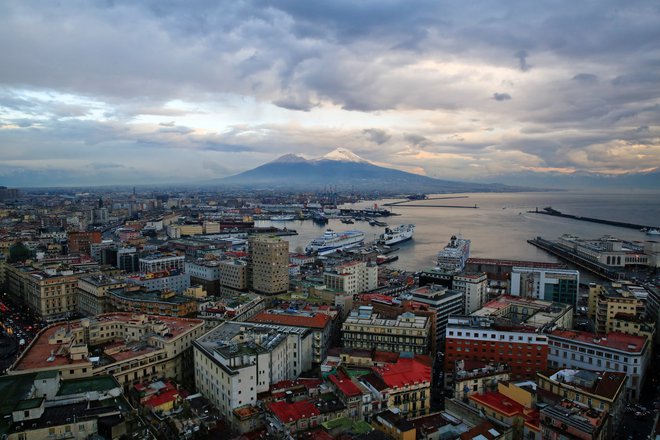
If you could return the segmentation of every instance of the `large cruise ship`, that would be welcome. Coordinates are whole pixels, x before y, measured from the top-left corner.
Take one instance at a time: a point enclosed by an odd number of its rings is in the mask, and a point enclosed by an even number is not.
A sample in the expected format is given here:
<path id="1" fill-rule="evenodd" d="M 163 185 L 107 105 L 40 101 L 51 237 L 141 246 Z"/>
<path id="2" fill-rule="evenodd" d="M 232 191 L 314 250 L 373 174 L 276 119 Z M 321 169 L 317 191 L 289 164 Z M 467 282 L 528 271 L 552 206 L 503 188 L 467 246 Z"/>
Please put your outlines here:
<path id="1" fill-rule="evenodd" d="M 398 243 L 408 240 L 412 238 L 414 234 L 415 224 L 405 224 L 397 227 L 393 229 L 386 228 L 384 233 L 380 235 L 378 242 L 382 244 L 388 245 L 392 245 Z"/>
<path id="2" fill-rule="evenodd" d="M 437 260 L 437 268 L 452 272 L 459 272 L 463 270 L 470 253 L 470 240 L 464 239 L 462 237 L 453 235 L 445 248 L 438 253 Z"/>
<path id="3" fill-rule="evenodd" d="M 337 233 L 330 229 L 327 229 L 323 236 L 313 239 L 305 249 L 308 254 L 315 252 L 319 255 L 325 255 L 338 250 L 342 250 L 354 247 L 358 245 L 364 241 L 364 232 L 354 230 L 341 232 Z"/>

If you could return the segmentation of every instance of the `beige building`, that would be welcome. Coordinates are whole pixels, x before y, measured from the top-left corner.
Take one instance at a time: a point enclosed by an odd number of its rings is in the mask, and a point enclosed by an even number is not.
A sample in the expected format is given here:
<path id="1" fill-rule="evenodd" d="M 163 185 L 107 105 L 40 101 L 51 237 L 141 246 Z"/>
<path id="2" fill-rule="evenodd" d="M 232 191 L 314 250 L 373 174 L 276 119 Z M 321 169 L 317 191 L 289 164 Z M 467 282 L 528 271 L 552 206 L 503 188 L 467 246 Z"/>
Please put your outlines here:
<path id="1" fill-rule="evenodd" d="M 248 273 L 249 287 L 258 293 L 267 294 L 274 294 L 286 292 L 289 286 L 289 243 L 276 236 L 255 235 L 250 237 L 248 242 L 249 248 Z"/>
<path id="2" fill-rule="evenodd" d="M 483 394 L 496 389 L 498 382 L 509 381 L 511 368 L 506 363 L 492 363 L 470 360 L 460 360 L 455 363 L 453 379 L 454 398 L 462 400 L 467 403 L 468 397 L 475 394 Z"/>
<path id="3" fill-rule="evenodd" d="M 629 315 L 633 317 L 641 317 L 645 311 L 645 302 L 640 295 L 636 294 L 636 286 L 632 285 L 617 283 L 613 283 L 609 285 L 593 283 L 589 285 L 588 308 L 588 314 L 590 318 L 594 320 L 596 333 L 604 334 L 613 331 L 620 331 L 628 333 L 625 329 L 625 324 L 621 329 L 617 329 L 616 316 L 622 314 Z"/>
<path id="4" fill-rule="evenodd" d="M 241 260 L 222 261 L 218 265 L 219 271 L 219 281 L 221 294 L 223 290 L 230 289 L 236 291 L 245 291 L 247 288 L 247 263 Z"/>
<path id="5" fill-rule="evenodd" d="M 328 289 L 341 292 L 352 295 L 376 289 L 378 286 L 378 268 L 376 264 L 362 261 L 354 261 L 352 262 L 336 266 L 325 272 L 324 273 L 324 283 Z"/>
<path id="6" fill-rule="evenodd" d="M 342 325 L 341 335 L 343 347 L 372 349 L 395 352 L 411 352 L 417 354 L 428 354 L 431 344 L 431 320 L 426 316 L 418 316 L 411 312 L 405 312 L 393 319 L 386 319 L 373 312 L 373 306 L 360 306 L 358 310 L 353 310 Z"/>
<path id="7" fill-rule="evenodd" d="M 486 273 L 463 273 L 454 276 L 452 282 L 452 290 L 463 292 L 465 299 L 464 308 L 465 306 L 464 314 L 471 314 L 483 306 L 488 300 L 488 282 Z"/>
<path id="8" fill-rule="evenodd" d="M 6 274 L 9 293 L 20 301 L 24 302 L 36 313 L 47 320 L 62 319 L 78 309 L 78 282 L 79 278 L 96 274 L 99 270 L 89 269 L 85 270 L 71 269 L 63 270 L 56 268 L 39 269 L 29 265 L 17 264 L 11 264 L 6 266 Z"/>
<path id="9" fill-rule="evenodd" d="M 110 313 L 67 323 L 56 324 L 43 329 L 10 368 L 7 374 L 58 371 L 63 379 L 71 379 L 109 374 L 115 377 L 119 383 L 127 387 L 133 384 L 162 377 L 173 378 L 180 382 L 192 374 L 193 366 L 190 348 L 193 340 L 203 333 L 204 320 L 144 315 L 133 315 L 126 313 Z"/>
<path id="10" fill-rule="evenodd" d="M 94 275 L 92 276 L 85 276 L 78 279 L 77 291 L 78 295 L 78 311 L 85 316 L 94 316 L 108 312 L 107 305 L 107 290 L 121 288 L 127 286 L 124 281 L 112 278 L 102 275 Z"/>

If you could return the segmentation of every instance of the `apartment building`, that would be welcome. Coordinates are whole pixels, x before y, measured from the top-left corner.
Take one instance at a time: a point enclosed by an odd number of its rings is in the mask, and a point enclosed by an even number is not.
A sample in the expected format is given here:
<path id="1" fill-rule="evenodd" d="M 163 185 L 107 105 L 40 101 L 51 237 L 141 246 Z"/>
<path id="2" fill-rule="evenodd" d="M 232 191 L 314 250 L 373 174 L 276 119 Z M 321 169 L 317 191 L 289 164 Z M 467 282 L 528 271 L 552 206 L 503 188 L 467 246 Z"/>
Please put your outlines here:
<path id="1" fill-rule="evenodd" d="M 247 262 L 237 259 L 221 261 L 219 265 L 219 280 L 220 290 L 222 294 L 228 294 L 246 291 L 248 287 L 248 282 L 247 275 L 248 271 L 247 266 Z"/>
<path id="2" fill-rule="evenodd" d="M 94 316 L 108 312 L 107 303 L 108 300 L 107 295 L 108 290 L 122 288 L 126 286 L 125 281 L 113 278 L 103 275 L 95 275 L 93 276 L 84 276 L 78 279 L 77 289 L 78 299 L 78 311 L 85 316 Z"/>
<path id="3" fill-rule="evenodd" d="M 452 290 L 462 292 L 464 295 L 464 310 L 460 313 L 465 314 L 470 314 L 482 307 L 488 300 L 488 282 L 486 272 L 480 273 L 463 273 L 455 275 L 452 280 Z"/>
<path id="4" fill-rule="evenodd" d="M 385 397 L 387 408 L 391 410 L 396 409 L 398 413 L 409 419 L 428 414 L 430 410 L 430 392 L 432 377 L 432 362 L 428 356 L 421 355 L 409 356 L 401 357 L 394 363 L 388 363 L 381 367 L 373 367 L 372 369 L 376 375 L 385 384 L 386 389 L 382 391 Z"/>
<path id="5" fill-rule="evenodd" d="M 27 304 L 29 308 L 44 319 L 49 320 L 63 319 L 78 309 L 78 281 L 81 277 L 99 274 L 99 269 L 92 266 L 88 269 L 63 269 L 59 267 L 49 268 L 42 268 L 21 264 L 8 264 L 5 268 L 9 294 L 13 296 L 18 300 Z"/>
<path id="6" fill-rule="evenodd" d="M 589 287 L 588 306 L 588 315 L 594 322 L 596 333 L 607 333 L 613 331 L 619 331 L 626 326 L 619 325 L 619 329 L 616 329 L 618 320 L 617 316 L 626 315 L 640 318 L 645 314 L 646 304 L 648 294 L 645 289 L 634 285 L 621 283 L 601 284 L 590 283 Z"/>
<path id="7" fill-rule="evenodd" d="M 265 311 L 261 312 L 249 318 L 250 322 L 301 328 L 310 330 L 313 334 L 312 343 L 312 362 L 319 365 L 325 358 L 331 344 L 332 328 L 332 318 L 329 314 L 317 312 L 305 311 L 291 311 L 275 309 Z"/>
<path id="8" fill-rule="evenodd" d="M 132 313 L 178 317 L 194 316 L 197 312 L 197 301 L 193 298 L 176 294 L 173 290 L 151 290 L 138 286 L 126 286 L 107 290 L 107 306 L 110 311 L 128 312 Z"/>
<path id="9" fill-rule="evenodd" d="M 70 379 L 110 374 L 127 388 L 133 384 L 161 377 L 173 378 L 180 382 L 191 379 L 193 369 L 191 347 L 192 341 L 203 333 L 204 320 L 118 313 L 109 313 L 90 318 L 52 325 L 42 330 L 10 368 L 7 374 L 56 371 L 64 378 Z"/>
<path id="10" fill-rule="evenodd" d="M 241 428 L 233 414 L 233 410 L 244 405 L 256 405 L 258 393 L 267 392 L 271 384 L 284 380 L 292 380 L 312 367 L 312 345 L 313 333 L 308 329 L 266 324 L 239 322 L 224 322 L 194 342 L 195 382 L 198 391 L 211 401 L 235 430 Z"/>
<path id="11" fill-rule="evenodd" d="M 592 333 L 568 330 L 556 330 L 549 334 L 548 367 L 558 369 L 570 368 L 574 369 L 601 370 L 615 372 L 622 372 L 628 376 L 626 391 L 628 399 L 637 400 L 644 382 L 646 371 L 651 358 L 651 342 L 645 337 L 612 332 L 605 336 Z"/>
<path id="12" fill-rule="evenodd" d="M 435 317 L 434 321 L 435 327 L 435 348 L 442 347 L 445 337 L 445 332 L 449 316 L 462 314 L 465 308 L 465 293 L 458 291 L 447 289 L 446 287 L 433 285 L 427 285 L 412 290 L 407 294 L 400 297 L 402 299 L 409 299 L 415 302 L 427 305 L 430 311 L 435 312 Z"/>
<path id="13" fill-rule="evenodd" d="M 357 310 L 353 310 L 343 324 L 341 331 L 342 343 L 344 347 L 355 348 L 374 349 L 382 351 L 401 352 L 409 352 L 417 354 L 428 354 L 431 343 L 430 320 L 427 316 L 418 316 L 410 312 L 405 312 L 393 319 L 383 318 L 373 311 L 373 306 L 360 306 Z"/>
<path id="14" fill-rule="evenodd" d="M 546 403 L 553 403 L 563 398 L 573 402 L 603 411 L 610 415 L 609 427 L 605 430 L 612 432 L 619 425 L 624 413 L 626 398 L 626 383 L 628 379 L 626 374 L 621 372 L 596 371 L 568 369 L 563 369 L 551 374 L 537 372 L 537 382 L 538 388 L 548 393 L 539 393 L 540 397 L 539 401 Z"/>
<path id="15" fill-rule="evenodd" d="M 329 269 L 324 272 L 324 284 L 330 289 L 352 295 L 376 289 L 378 286 L 378 268 L 376 264 L 371 262 L 357 261 L 351 262 L 335 266 Z"/>

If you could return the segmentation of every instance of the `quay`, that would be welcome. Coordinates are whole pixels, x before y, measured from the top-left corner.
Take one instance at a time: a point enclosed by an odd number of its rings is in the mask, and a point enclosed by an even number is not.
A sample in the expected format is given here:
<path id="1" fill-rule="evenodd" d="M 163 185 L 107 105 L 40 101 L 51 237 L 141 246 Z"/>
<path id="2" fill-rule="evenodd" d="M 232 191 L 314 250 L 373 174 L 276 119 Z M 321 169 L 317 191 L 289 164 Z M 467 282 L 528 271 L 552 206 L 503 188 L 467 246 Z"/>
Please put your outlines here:
<path id="1" fill-rule="evenodd" d="M 402 200 L 400 201 L 385 203 L 384 206 L 389 206 L 404 205 L 408 206 L 408 203 L 421 200 L 439 200 L 458 199 L 462 199 L 469 198 L 469 196 L 447 196 L 443 197 L 437 197 L 418 199 L 418 198 Z"/>
<path id="2" fill-rule="evenodd" d="M 626 275 L 622 272 L 612 270 L 608 267 L 590 260 L 571 252 L 567 251 L 551 241 L 544 239 L 541 237 L 534 238 L 536 239 L 527 240 L 527 242 L 556 256 L 575 265 L 585 269 L 594 274 L 610 281 L 617 281 L 623 279 Z"/>
<path id="3" fill-rule="evenodd" d="M 456 205 L 437 205 L 415 204 L 410 204 L 407 203 L 403 204 L 397 204 L 393 206 L 406 207 L 411 207 L 434 208 L 459 208 L 474 209 L 478 209 L 478 206 L 475 204 L 474 206 Z M 383 206 L 391 206 L 393 205 L 388 203 Z"/>

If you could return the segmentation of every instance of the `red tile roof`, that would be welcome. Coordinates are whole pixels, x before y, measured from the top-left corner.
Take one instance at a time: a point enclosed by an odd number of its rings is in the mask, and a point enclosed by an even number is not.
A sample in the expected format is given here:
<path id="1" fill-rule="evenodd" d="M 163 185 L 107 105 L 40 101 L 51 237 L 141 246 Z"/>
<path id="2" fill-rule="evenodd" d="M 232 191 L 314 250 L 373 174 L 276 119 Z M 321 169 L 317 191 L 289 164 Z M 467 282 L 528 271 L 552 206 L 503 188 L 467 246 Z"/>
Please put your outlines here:
<path id="1" fill-rule="evenodd" d="M 280 401 L 278 402 L 272 402 L 267 405 L 270 411 L 283 423 L 288 423 L 295 422 L 301 419 L 314 417 L 321 414 L 314 404 L 308 401 L 302 401 L 289 403 L 285 401 Z"/>
<path id="2" fill-rule="evenodd" d="M 431 382 L 431 361 L 429 357 L 424 355 L 417 355 L 413 358 L 399 358 L 397 362 L 392 364 L 387 364 L 382 367 L 373 367 L 374 372 L 391 388 L 397 387 L 400 388 L 411 385 Z"/>
<path id="3" fill-rule="evenodd" d="M 361 395 L 362 393 L 358 386 L 353 383 L 350 378 L 339 378 L 333 374 L 329 376 L 330 381 L 334 384 L 341 393 L 348 397 L 355 397 Z"/>
<path id="4" fill-rule="evenodd" d="M 144 402 L 144 405 L 150 407 L 155 408 L 168 402 L 175 401 L 179 399 L 179 394 L 178 390 L 174 389 L 169 389 L 151 397 Z"/>
<path id="5" fill-rule="evenodd" d="M 635 353 L 641 352 L 644 347 L 647 339 L 643 336 L 630 335 L 617 332 L 611 332 L 606 335 L 599 335 L 594 333 L 570 330 L 556 330 L 551 333 L 551 337 L 556 337 L 608 348 Z"/>
<path id="6" fill-rule="evenodd" d="M 489 392 L 489 393 L 469 395 L 469 399 L 486 406 L 507 417 L 521 416 L 529 427 L 538 431 L 540 428 L 540 415 L 539 410 L 527 408 L 506 396 L 498 392 Z"/>
<path id="7" fill-rule="evenodd" d="M 251 322 L 266 323 L 298 327 L 324 329 L 332 319 L 329 315 L 322 313 L 302 314 L 294 313 L 290 314 L 284 313 L 270 313 L 266 311 L 253 316 L 250 320 Z"/>

